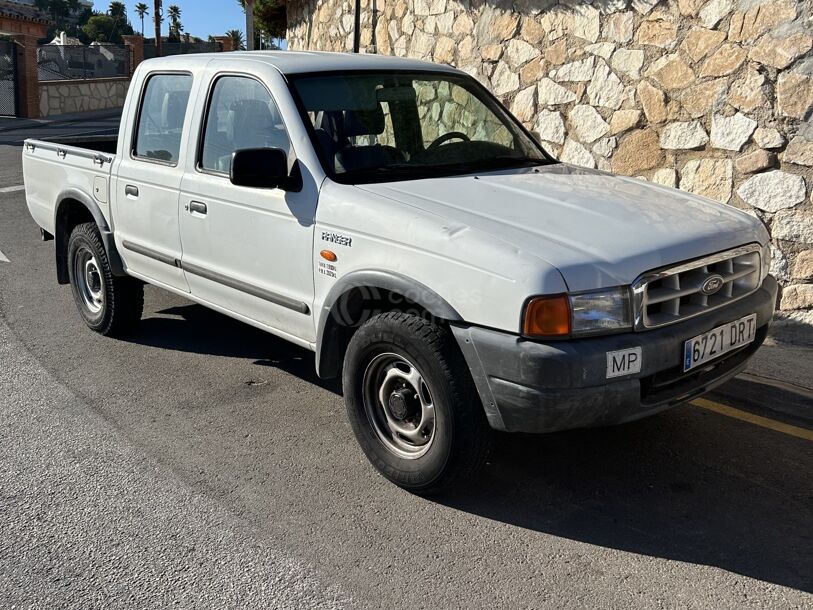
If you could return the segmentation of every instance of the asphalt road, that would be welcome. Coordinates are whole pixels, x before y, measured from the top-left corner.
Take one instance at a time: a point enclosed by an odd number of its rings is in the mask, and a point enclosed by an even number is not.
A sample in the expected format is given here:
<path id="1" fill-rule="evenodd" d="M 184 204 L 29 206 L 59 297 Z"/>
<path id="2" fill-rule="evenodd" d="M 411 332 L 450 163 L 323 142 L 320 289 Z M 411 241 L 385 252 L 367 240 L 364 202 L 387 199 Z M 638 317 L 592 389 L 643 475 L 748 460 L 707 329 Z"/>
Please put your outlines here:
<path id="1" fill-rule="evenodd" d="M 69 287 L 56 285 L 52 242 L 41 243 L 20 191 L 0 193 L 0 249 L 10 262 L 0 262 L 0 607 L 222 607 L 485 608 L 797 608 L 813 606 L 813 442 L 688 404 L 631 425 L 534 437 L 504 436 L 479 482 L 434 501 L 409 495 L 375 474 L 354 442 L 337 389 L 316 380 L 312 354 L 172 295 L 148 287 L 144 319 L 139 332 L 126 341 L 103 338 L 86 329 L 76 314 Z M 798 386 L 809 385 L 810 346 L 767 348 L 749 377 L 728 384 L 714 399 L 768 419 L 808 428 L 813 402 Z M 0 188 L 22 184 L 18 148 L 0 147 Z M 765 386 L 763 372 L 788 380 L 782 388 Z"/>

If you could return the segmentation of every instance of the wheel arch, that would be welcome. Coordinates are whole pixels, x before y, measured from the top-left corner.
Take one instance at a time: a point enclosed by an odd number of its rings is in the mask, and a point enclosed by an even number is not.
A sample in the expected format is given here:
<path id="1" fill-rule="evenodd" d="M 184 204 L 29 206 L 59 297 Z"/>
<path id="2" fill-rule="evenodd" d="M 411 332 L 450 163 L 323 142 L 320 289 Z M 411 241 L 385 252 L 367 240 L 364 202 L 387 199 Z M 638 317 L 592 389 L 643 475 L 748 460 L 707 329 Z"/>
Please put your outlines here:
<path id="1" fill-rule="evenodd" d="M 55 210 L 54 234 L 57 280 L 59 284 L 69 284 L 68 269 L 68 243 L 72 230 L 79 224 L 86 222 L 95 222 L 99 230 L 112 271 L 117 277 L 126 275 L 123 262 L 116 248 L 112 231 L 98 204 L 85 193 L 77 189 L 66 189 L 58 195 Z"/>
<path id="2" fill-rule="evenodd" d="M 447 321 L 463 321 L 462 317 L 456 309 L 435 291 L 416 280 L 395 272 L 376 270 L 358 270 L 343 276 L 330 290 L 324 302 L 318 324 L 316 342 L 316 370 L 320 378 L 333 378 L 339 374 L 346 348 L 355 330 L 373 314 L 396 310 L 415 311 L 432 318 Z"/>

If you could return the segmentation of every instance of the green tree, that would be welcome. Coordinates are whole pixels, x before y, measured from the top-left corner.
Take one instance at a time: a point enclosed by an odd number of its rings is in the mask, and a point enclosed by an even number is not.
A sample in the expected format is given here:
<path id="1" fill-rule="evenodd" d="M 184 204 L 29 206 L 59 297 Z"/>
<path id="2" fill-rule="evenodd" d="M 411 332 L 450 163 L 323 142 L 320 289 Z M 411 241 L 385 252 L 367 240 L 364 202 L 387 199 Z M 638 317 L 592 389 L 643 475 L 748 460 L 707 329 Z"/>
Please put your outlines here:
<path id="1" fill-rule="evenodd" d="M 82 28 L 84 34 L 89 42 L 99 42 L 122 43 L 122 34 L 133 34 L 133 29 L 127 22 L 123 23 L 107 14 L 98 13 L 91 16 Z"/>
<path id="2" fill-rule="evenodd" d="M 106 14 L 95 14 L 89 18 L 88 22 L 83 26 L 82 30 L 91 42 L 110 42 L 116 27 L 115 19 Z"/>
<path id="3" fill-rule="evenodd" d="M 228 31 L 224 34 L 231 38 L 234 50 L 245 50 L 246 48 L 243 32 L 237 29 L 233 29 Z"/>
<path id="4" fill-rule="evenodd" d="M 142 38 L 144 35 L 144 19 L 146 15 L 149 15 L 149 7 L 145 3 L 141 2 L 136 4 L 134 8 L 135 12 L 141 20 L 141 30 Z"/>
<path id="5" fill-rule="evenodd" d="M 264 33 L 267 38 L 283 38 L 286 33 L 286 8 L 276 0 L 254 0 L 255 39 L 258 40 L 260 33 Z M 245 0 L 237 0 L 240 5 L 245 9 Z"/>

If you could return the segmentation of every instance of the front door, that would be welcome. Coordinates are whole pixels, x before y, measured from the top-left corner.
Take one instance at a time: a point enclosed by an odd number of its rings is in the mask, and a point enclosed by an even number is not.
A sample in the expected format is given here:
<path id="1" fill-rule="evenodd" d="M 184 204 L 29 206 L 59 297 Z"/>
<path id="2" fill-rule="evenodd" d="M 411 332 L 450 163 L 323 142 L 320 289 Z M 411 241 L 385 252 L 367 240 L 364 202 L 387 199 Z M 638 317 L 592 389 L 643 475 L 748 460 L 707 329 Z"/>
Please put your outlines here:
<path id="1" fill-rule="evenodd" d="M 270 147 L 283 149 L 288 155 L 290 165 L 294 152 L 278 109 L 268 90 L 260 81 L 248 76 L 224 75 L 213 82 L 206 111 L 203 115 L 202 134 L 195 162 L 189 164 L 181 185 L 180 232 L 183 249 L 182 264 L 192 293 L 198 298 L 275 329 L 282 335 L 310 342 L 316 337 L 311 306 L 313 298 L 313 218 L 316 204 L 313 191 L 289 192 L 278 189 L 260 189 L 232 185 L 229 178 L 231 155 L 234 150 Z"/>
<path id="2" fill-rule="evenodd" d="M 131 272 L 156 282 L 189 292 L 189 288 L 179 264 L 181 257 L 181 243 L 179 229 L 179 190 L 184 171 L 181 150 L 184 143 L 185 123 L 193 81 L 192 75 L 177 73 L 156 73 L 147 77 L 136 119 L 133 140 L 122 151 L 113 187 L 115 206 L 115 232 L 117 245 Z"/>

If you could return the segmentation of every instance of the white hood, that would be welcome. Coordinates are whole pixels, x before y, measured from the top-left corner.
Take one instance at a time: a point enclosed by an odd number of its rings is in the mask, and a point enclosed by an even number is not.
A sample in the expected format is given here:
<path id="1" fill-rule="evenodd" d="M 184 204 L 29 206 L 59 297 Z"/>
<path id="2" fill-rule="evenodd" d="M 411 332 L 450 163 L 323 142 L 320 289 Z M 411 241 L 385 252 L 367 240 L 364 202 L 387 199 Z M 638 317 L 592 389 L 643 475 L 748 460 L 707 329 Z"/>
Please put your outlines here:
<path id="1" fill-rule="evenodd" d="M 688 193 L 634 179 L 562 164 L 484 174 L 365 185 L 359 188 L 468 226 L 534 255 L 559 269 L 571 291 L 630 284 L 642 272 L 753 242 L 765 243 L 769 237 L 761 222 L 734 208 Z"/>

